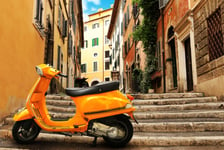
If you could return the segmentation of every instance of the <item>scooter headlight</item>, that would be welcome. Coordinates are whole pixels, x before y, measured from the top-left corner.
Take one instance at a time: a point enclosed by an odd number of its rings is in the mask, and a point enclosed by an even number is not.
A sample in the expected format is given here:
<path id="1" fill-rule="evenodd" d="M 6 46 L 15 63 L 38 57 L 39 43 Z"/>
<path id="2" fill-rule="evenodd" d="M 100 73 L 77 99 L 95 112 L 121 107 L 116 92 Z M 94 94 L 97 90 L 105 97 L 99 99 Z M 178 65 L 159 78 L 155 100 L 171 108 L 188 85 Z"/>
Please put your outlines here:
<path id="1" fill-rule="evenodd" d="M 43 76 L 43 72 L 41 68 L 38 66 L 36 66 L 36 71 L 38 75 Z"/>
<path id="2" fill-rule="evenodd" d="M 130 108 L 134 107 L 130 104 L 126 104 L 125 108 L 127 109 Z"/>

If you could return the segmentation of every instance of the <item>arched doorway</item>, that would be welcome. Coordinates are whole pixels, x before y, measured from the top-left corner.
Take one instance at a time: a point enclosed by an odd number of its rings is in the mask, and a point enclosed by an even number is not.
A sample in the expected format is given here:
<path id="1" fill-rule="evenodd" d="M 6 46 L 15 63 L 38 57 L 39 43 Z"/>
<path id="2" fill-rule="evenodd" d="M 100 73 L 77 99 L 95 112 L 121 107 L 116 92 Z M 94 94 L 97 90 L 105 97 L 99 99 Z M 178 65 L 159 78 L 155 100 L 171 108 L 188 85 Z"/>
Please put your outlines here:
<path id="1" fill-rule="evenodd" d="M 168 52 L 168 56 L 166 60 L 167 62 L 168 75 L 169 87 L 171 89 L 177 88 L 177 71 L 176 54 L 175 40 L 174 31 L 172 25 L 168 30 L 168 48 L 169 46 Z"/>
<path id="2" fill-rule="evenodd" d="M 91 86 L 93 86 L 99 83 L 99 81 L 93 81 L 91 84 Z"/>

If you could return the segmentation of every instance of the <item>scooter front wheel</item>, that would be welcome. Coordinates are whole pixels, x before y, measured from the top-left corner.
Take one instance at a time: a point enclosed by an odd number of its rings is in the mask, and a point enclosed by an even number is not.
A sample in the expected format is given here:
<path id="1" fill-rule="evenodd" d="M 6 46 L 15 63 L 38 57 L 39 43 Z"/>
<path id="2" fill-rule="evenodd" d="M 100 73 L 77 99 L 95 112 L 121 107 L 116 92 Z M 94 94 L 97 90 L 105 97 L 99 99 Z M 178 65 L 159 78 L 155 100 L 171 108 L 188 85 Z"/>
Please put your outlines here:
<path id="1" fill-rule="evenodd" d="M 123 133 L 117 138 L 113 138 L 113 134 L 115 135 L 117 134 L 115 130 L 115 133 L 111 132 L 112 133 L 108 133 L 108 136 L 104 136 L 103 138 L 107 144 L 108 144 L 113 147 L 122 147 L 126 145 L 131 139 L 133 135 L 133 127 L 129 119 L 128 118 L 121 115 L 119 116 L 118 116 L 106 119 L 105 121 L 104 119 L 104 124 L 109 125 L 107 126 L 113 127 L 118 129 Z"/>
<path id="2" fill-rule="evenodd" d="M 40 130 L 39 126 L 33 121 L 35 120 L 29 119 L 31 120 L 27 120 L 19 121 L 15 122 L 15 123 L 12 129 L 12 134 L 15 141 L 20 144 L 28 144 L 33 142 L 39 134 Z"/>

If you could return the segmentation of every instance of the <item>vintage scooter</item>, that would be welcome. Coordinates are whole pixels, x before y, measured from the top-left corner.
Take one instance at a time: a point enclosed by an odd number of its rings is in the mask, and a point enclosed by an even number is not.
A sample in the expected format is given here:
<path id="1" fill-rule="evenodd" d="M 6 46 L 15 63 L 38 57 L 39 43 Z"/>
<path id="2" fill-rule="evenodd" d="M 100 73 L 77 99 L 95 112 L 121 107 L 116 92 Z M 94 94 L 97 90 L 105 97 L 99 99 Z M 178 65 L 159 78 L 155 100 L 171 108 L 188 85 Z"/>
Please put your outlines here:
<path id="1" fill-rule="evenodd" d="M 72 135 L 78 133 L 83 135 L 95 137 L 93 143 L 96 144 L 97 137 L 103 137 L 106 143 L 112 146 L 118 147 L 125 146 L 131 139 L 133 135 L 133 127 L 129 119 L 130 117 L 137 122 L 134 118 L 133 113 L 135 109 L 132 105 L 133 96 L 125 95 L 118 90 L 119 86 L 119 82 L 116 81 L 100 83 L 94 86 L 85 88 L 69 88 L 65 89 L 66 95 L 70 95 L 76 106 L 76 112 L 73 117 L 65 121 L 54 121 L 49 114 L 46 106 L 45 95 L 52 78 L 65 77 L 57 70 L 46 64 L 43 64 L 36 66 L 36 71 L 40 76 L 30 91 L 26 102 L 26 106 L 18 111 L 14 116 L 15 123 L 12 130 L 12 135 L 16 142 L 23 144 L 32 143 L 38 135 L 41 129 L 51 132 L 67 135 Z"/>

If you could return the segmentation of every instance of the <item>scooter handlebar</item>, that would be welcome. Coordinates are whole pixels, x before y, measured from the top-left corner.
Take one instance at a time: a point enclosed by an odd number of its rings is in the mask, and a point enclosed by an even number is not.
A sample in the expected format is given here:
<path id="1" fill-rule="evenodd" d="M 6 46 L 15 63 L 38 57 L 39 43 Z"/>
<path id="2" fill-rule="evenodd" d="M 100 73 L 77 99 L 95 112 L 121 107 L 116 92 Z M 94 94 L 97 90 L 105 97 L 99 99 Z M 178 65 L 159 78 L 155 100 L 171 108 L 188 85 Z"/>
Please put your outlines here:
<path id="1" fill-rule="evenodd" d="M 67 78 L 69 76 L 59 73 L 58 76 Z"/>

